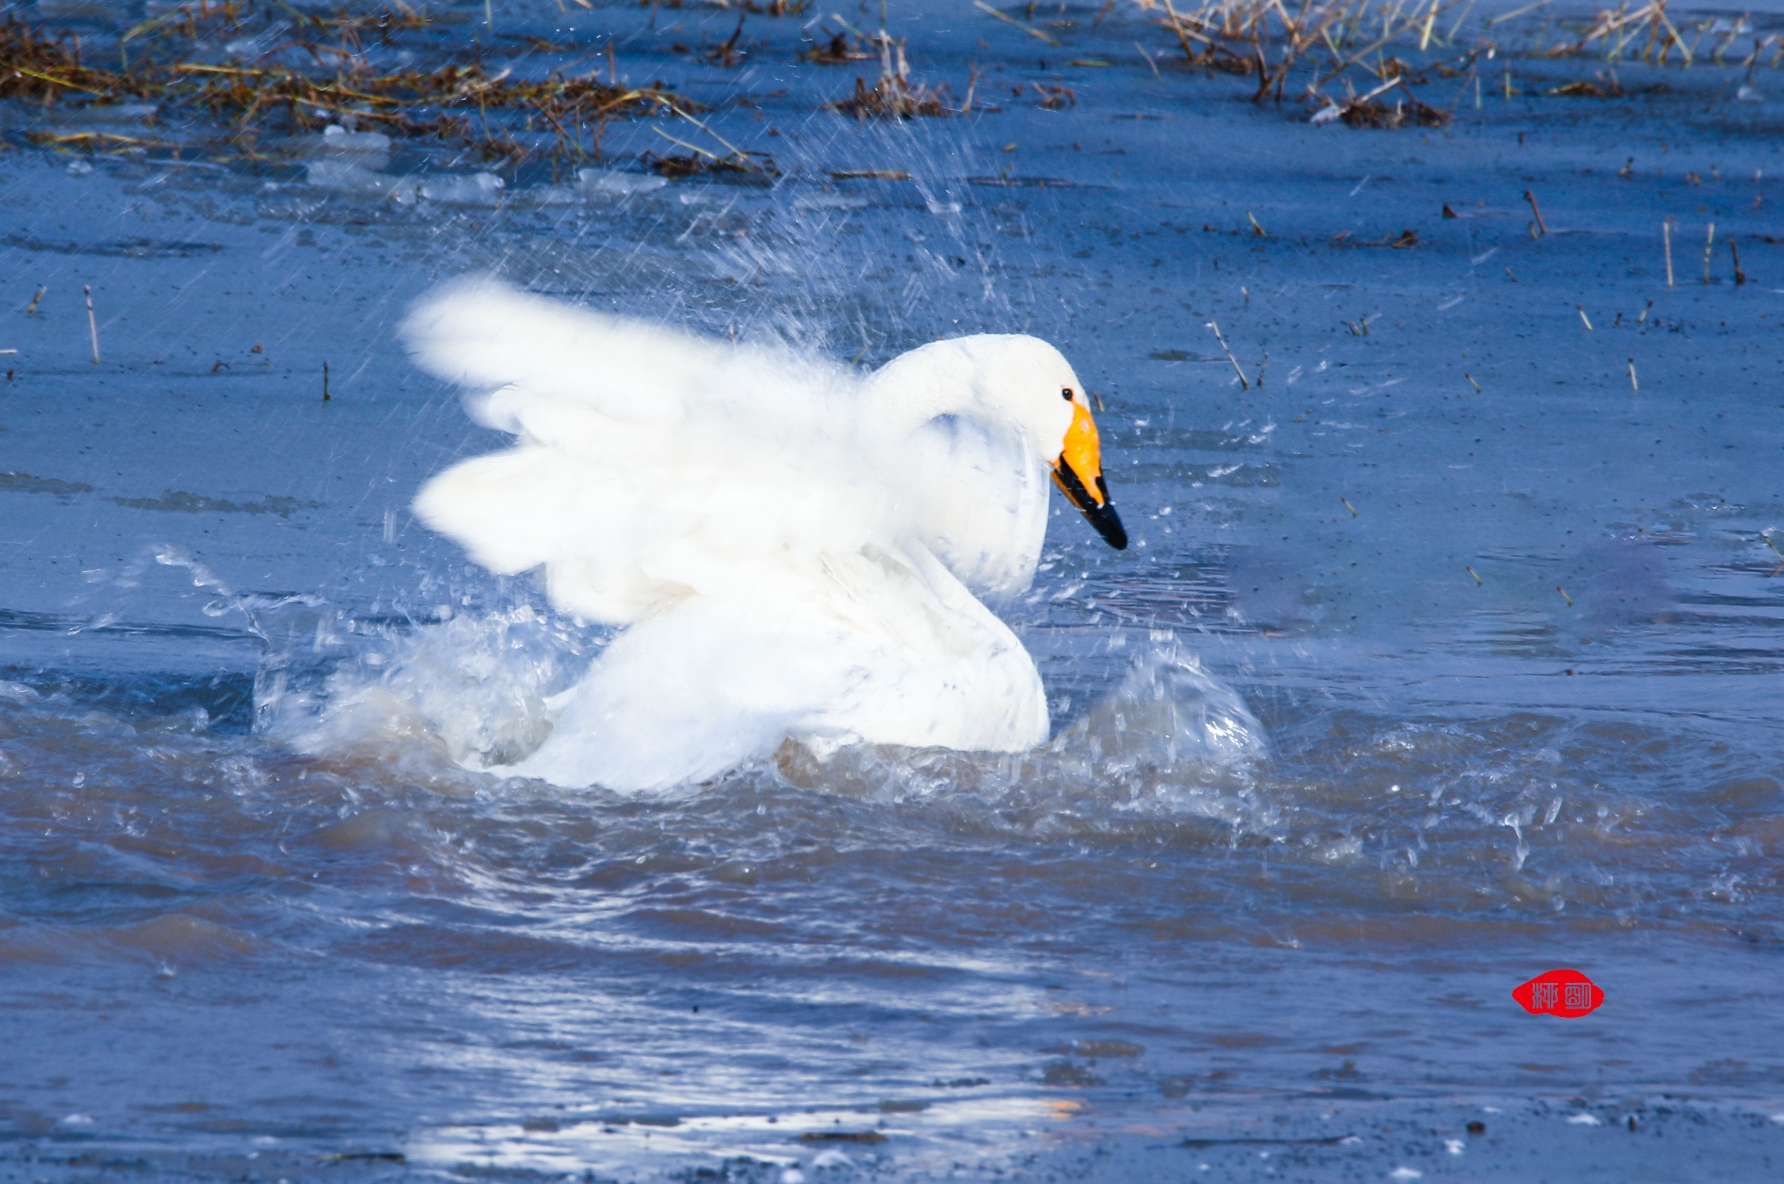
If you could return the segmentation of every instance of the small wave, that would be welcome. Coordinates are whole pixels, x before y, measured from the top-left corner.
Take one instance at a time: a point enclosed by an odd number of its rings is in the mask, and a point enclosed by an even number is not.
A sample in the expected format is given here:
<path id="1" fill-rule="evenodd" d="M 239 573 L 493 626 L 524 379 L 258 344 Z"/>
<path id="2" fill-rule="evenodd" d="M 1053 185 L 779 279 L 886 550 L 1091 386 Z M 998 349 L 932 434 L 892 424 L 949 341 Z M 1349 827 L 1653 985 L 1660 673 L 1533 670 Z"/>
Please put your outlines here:
<path id="1" fill-rule="evenodd" d="M 371 637 L 360 651 L 321 678 L 309 678 L 288 654 L 271 656 L 257 685 L 257 714 L 265 733 L 311 755 L 353 753 L 374 758 L 401 750 L 431 749 L 441 761 L 472 772 L 495 771 L 527 757 L 551 733 L 551 697 L 566 688 L 585 664 L 592 647 L 588 632 L 523 603 L 479 615 L 467 614 L 405 633 L 390 631 Z"/>
<path id="2" fill-rule="evenodd" d="M 1070 727 L 1051 746 L 1062 754 L 1082 745 L 1107 760 L 1137 767 L 1173 768 L 1186 763 L 1228 768 L 1267 754 L 1262 726 L 1237 693 L 1208 673 L 1197 658 L 1174 640 L 1143 653 L 1134 663 L 1115 693 Z"/>
<path id="3" fill-rule="evenodd" d="M 1263 728 L 1238 694 L 1206 671 L 1195 656 L 1170 639 L 1137 656 L 1115 688 L 1039 750 L 1011 755 L 859 746 L 843 750 L 824 762 L 791 742 L 776 755 L 775 775 L 790 786 L 884 803 L 921 802 L 950 812 L 956 829 L 992 836 L 1038 839 L 1074 836 L 1135 834 L 1157 822 L 1202 831 L 1205 823 L 1217 824 L 1199 842 L 1228 843 L 1240 832 L 1269 832 L 1277 825 L 1276 812 L 1258 789 L 1257 764 L 1268 753 Z"/>

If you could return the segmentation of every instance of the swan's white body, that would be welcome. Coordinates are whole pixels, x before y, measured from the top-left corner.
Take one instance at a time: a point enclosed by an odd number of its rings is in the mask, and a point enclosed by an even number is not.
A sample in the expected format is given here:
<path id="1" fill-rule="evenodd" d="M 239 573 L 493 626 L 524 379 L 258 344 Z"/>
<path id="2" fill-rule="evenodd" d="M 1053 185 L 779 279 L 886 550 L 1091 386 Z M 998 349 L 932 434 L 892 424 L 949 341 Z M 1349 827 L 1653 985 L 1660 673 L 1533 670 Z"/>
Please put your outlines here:
<path id="1" fill-rule="evenodd" d="M 1046 740 L 1049 725 L 1042 680 L 1019 640 L 974 594 L 1008 598 L 1030 585 L 1046 528 L 1050 469 L 1075 412 L 1060 392 L 1084 390 L 1061 355 L 1034 337 L 986 336 L 938 342 L 904 354 L 867 378 L 786 350 L 730 345 L 573 308 L 480 280 L 432 297 L 405 324 L 405 340 L 423 368 L 482 393 L 472 407 L 479 421 L 519 437 L 514 449 L 463 462 L 429 481 L 415 503 L 420 517 L 497 573 L 540 568 L 553 603 L 586 619 L 625 627 L 578 685 L 552 703 L 557 715 L 547 742 L 511 771 L 565 785 L 641 790 L 706 778 L 794 736 L 822 751 L 850 741 L 1018 752 Z"/>

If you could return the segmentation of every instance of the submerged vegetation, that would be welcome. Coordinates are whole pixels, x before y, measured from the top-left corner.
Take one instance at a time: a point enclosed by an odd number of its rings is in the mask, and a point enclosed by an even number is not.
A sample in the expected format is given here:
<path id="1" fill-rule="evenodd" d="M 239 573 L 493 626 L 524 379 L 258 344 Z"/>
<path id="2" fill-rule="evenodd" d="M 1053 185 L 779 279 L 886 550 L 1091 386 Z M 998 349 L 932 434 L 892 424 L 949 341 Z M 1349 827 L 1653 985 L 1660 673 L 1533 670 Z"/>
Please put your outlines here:
<path id="1" fill-rule="evenodd" d="M 61 151 L 238 161 L 288 161 L 312 151 L 317 130 L 363 134 L 331 145 L 444 155 L 505 169 L 532 160 L 571 165 L 601 157 L 604 132 L 614 120 L 659 119 L 660 153 L 644 153 L 644 166 L 666 176 L 774 172 L 765 154 L 736 147 L 697 117 L 706 109 L 662 83 L 628 85 L 610 39 L 591 47 L 493 31 L 461 11 L 405 3 L 364 11 L 303 11 L 276 0 L 196 0 L 132 26 L 54 27 L 0 19 L 0 95 L 37 115 L 11 136 Z M 1609 100 L 1662 88 L 1652 71 L 1710 65 L 1742 71 L 1740 99 L 1760 66 L 1777 68 L 1784 51 L 1779 33 L 1761 34 L 1746 17 L 1672 18 L 1665 0 L 1602 9 L 1590 17 L 1555 18 L 1545 0 L 1487 19 L 1474 18 L 1474 0 L 1127 0 L 1123 12 L 1153 27 L 1154 46 L 1132 43 L 1161 80 L 1161 67 L 1243 79 L 1254 103 L 1301 103 L 1312 121 L 1362 128 L 1443 127 L 1463 101 L 1518 94 Z M 944 117 L 998 111 L 977 97 L 986 76 L 973 65 L 962 96 L 914 78 L 903 42 L 882 28 L 869 33 L 834 13 L 804 27 L 806 42 L 793 59 L 819 68 L 877 62 L 878 71 L 822 106 L 860 121 Z M 769 42 L 746 42 L 745 20 L 803 16 L 806 0 L 708 0 L 694 7 L 737 14 L 724 40 L 699 50 L 677 43 L 668 48 L 707 68 L 767 59 Z M 1122 0 L 1107 0 L 1093 22 L 1049 18 L 1036 3 L 1001 10 L 979 0 L 982 13 L 1055 49 L 1098 32 Z M 1031 80 L 1009 89 L 1055 111 L 1078 103 L 1076 90 Z M 1595 77 L 1530 77 L 1538 62 L 1594 64 Z M 1616 70 L 1635 63 L 1648 68 L 1647 86 L 1626 87 Z M 641 0 L 652 9 L 684 7 L 684 0 Z M 1073 66 L 1113 66 L 1108 57 L 1071 60 Z"/>
<path id="2" fill-rule="evenodd" d="M 833 109 L 861 120 L 872 118 L 908 119 L 918 116 L 945 116 L 953 113 L 947 102 L 947 87 L 932 88 L 911 82 L 904 41 L 895 43 L 882 29 L 877 37 L 881 69 L 881 76 L 870 90 L 859 76 L 855 82 L 854 93 L 829 105 Z M 839 50 L 840 36 L 829 48 L 847 58 L 846 50 Z"/>
<path id="3" fill-rule="evenodd" d="M 1748 19 L 1711 16 L 1679 26 L 1667 13 L 1667 0 L 1602 9 L 1590 18 L 1558 18 L 1547 12 L 1549 0 L 1543 0 L 1485 20 L 1465 38 L 1464 29 L 1477 0 L 1300 0 L 1206 0 L 1198 7 L 1179 10 L 1172 0 L 1132 0 L 1174 40 L 1186 66 L 1252 79 L 1254 102 L 1294 98 L 1313 106 L 1315 123 L 1337 119 L 1353 127 L 1443 126 L 1461 98 L 1472 90 L 1478 104 L 1487 63 L 1510 58 L 1599 60 L 1611 65 L 1628 61 L 1684 68 L 1706 60 L 1715 65 L 1736 64 L 1750 75 L 1762 62 L 1775 68 L 1784 52 L 1784 37 L 1757 34 Z M 1614 98 L 1626 93 L 1612 74 L 1607 81 L 1569 83 L 1544 93 Z M 1457 90 L 1442 109 L 1417 98 L 1411 88 L 1435 79 L 1459 79 Z M 1509 64 L 1504 64 L 1502 86 L 1507 97 L 1515 93 Z M 1369 79 L 1360 95 L 1356 79 Z M 1738 53 L 1750 38 L 1750 52 Z"/>
<path id="4" fill-rule="evenodd" d="M 77 33 L 53 35 L 11 18 L 0 24 L 0 98 L 20 100 L 48 113 L 72 104 L 89 117 L 109 114 L 154 127 L 200 125 L 202 146 L 215 156 L 262 156 L 269 136 L 300 134 L 331 125 L 472 148 L 485 160 L 520 160 L 540 151 L 580 159 L 599 155 L 602 129 L 610 119 L 691 113 L 701 107 L 657 85 L 630 88 L 618 82 L 611 49 L 606 59 L 608 78 L 602 82 L 598 58 L 579 75 L 562 68 L 534 78 L 517 77 L 512 67 L 492 71 L 479 48 L 472 59 L 425 70 L 402 64 L 417 56 L 404 38 L 421 39 L 443 21 L 406 6 L 358 15 L 322 15 L 244 0 L 200 1 L 126 30 L 115 40 L 116 66 L 96 64 Z M 114 152 L 191 148 L 150 135 L 84 130 L 29 132 L 33 142 Z M 560 48 L 536 42 L 525 47 L 546 52 Z"/>

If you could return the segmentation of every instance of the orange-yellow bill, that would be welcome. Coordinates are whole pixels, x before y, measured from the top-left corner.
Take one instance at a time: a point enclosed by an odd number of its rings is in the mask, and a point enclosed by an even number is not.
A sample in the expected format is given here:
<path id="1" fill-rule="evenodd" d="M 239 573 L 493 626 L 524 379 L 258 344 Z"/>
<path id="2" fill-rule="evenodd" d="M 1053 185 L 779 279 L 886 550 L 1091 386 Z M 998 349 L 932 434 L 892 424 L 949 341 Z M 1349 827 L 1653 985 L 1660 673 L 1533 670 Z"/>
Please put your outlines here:
<path id="1" fill-rule="evenodd" d="M 1066 434 L 1061 455 L 1053 464 L 1053 481 L 1070 502 L 1082 512 L 1103 539 L 1116 550 L 1125 549 L 1128 541 L 1125 531 L 1109 497 L 1100 464 L 1100 443 L 1096 427 L 1088 408 L 1073 400 L 1073 420 Z"/>

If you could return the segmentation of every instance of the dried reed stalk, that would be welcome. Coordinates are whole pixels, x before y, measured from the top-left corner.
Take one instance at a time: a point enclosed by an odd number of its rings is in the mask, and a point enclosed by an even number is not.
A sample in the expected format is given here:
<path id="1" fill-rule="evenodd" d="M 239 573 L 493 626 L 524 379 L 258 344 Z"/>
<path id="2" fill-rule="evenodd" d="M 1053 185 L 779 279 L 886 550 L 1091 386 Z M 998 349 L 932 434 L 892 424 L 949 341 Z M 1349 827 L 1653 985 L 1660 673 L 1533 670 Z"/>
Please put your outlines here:
<path id="1" fill-rule="evenodd" d="M 229 137 L 248 152 L 269 124 L 300 133 L 334 121 L 366 126 L 396 136 L 426 136 L 478 146 L 485 156 L 527 156 L 514 133 L 537 117 L 556 133 L 550 151 L 581 151 L 582 135 L 589 134 L 597 155 L 601 127 L 607 119 L 699 110 L 699 106 L 658 86 L 631 88 L 589 77 L 514 78 L 508 69 L 491 74 L 481 63 L 443 65 L 433 70 L 377 70 L 366 43 L 392 44 L 396 34 L 428 28 L 428 19 L 413 10 L 327 17 L 269 5 L 256 16 L 249 2 L 216 4 L 200 1 L 127 30 L 118 40 L 120 69 L 106 69 L 82 62 L 77 44 L 10 17 L 0 21 L 0 99 L 16 99 L 46 107 L 67 101 L 106 106 L 130 101 L 155 103 L 157 115 L 207 116 L 227 122 Z M 41 141 L 105 151 L 178 147 L 165 142 L 93 132 Z M 233 35 L 256 29 L 278 41 L 250 60 L 200 60 Z M 269 60 L 293 50 L 310 58 L 311 70 L 271 64 Z M 490 129 L 491 114 L 508 116 L 500 131 Z"/>
<path id="2" fill-rule="evenodd" d="M 947 85 L 934 88 L 911 82 L 904 41 L 896 42 L 882 29 L 877 35 L 881 67 L 880 77 L 871 89 L 857 76 L 853 94 L 828 104 L 830 108 L 861 120 L 876 119 L 911 119 L 919 116 L 944 117 L 954 113 L 946 102 Z"/>
<path id="3" fill-rule="evenodd" d="M 1403 88 L 1425 82 L 1424 73 L 1463 77 L 1479 90 L 1479 59 L 1522 54 L 1546 59 L 1596 54 L 1608 61 L 1624 60 L 1631 53 L 1643 61 L 1666 66 L 1676 48 L 1682 67 L 1701 60 L 1704 39 L 1719 29 L 1714 16 L 1685 27 L 1697 34 L 1689 42 L 1667 12 L 1668 0 L 1653 0 L 1634 8 L 1625 0 L 1614 10 L 1604 9 L 1585 21 L 1542 16 L 1535 31 L 1479 37 L 1470 53 L 1446 60 L 1427 60 L 1416 68 L 1387 50 L 1413 57 L 1452 51 L 1475 0 L 1222 0 L 1202 0 L 1196 8 L 1183 7 L 1175 0 L 1134 0 L 1142 12 L 1164 12 L 1155 22 L 1169 33 L 1190 66 L 1254 78 L 1253 101 L 1285 98 L 1292 73 L 1306 71 L 1299 98 L 1319 105 L 1317 122 L 1343 117 L 1351 126 L 1443 125 L 1449 114 L 1424 105 L 1406 88 L 1416 119 L 1368 101 L 1397 80 Z M 1608 83 L 1572 82 L 1546 93 L 1613 98 L 1624 92 L 1612 73 Z M 1716 33 L 1709 57 L 1719 66 L 1741 35 L 1751 31 L 1744 18 Z M 1755 40 L 1741 67 L 1750 70 L 1770 47 L 1774 67 L 1784 55 L 1784 36 L 1774 34 Z M 1481 22 L 1480 34 L 1523 16 L 1534 23 L 1544 0 Z M 1360 70 L 1384 83 L 1359 100 L 1349 79 Z M 1342 80 L 1351 98 L 1329 98 L 1325 88 Z M 1570 31 L 1568 36 L 1549 44 L 1547 32 L 1552 24 Z M 1514 92 L 1508 65 L 1504 85 L 1508 99 Z M 1445 33 L 1438 18 L 1457 12 Z M 1630 49 L 1645 31 L 1647 42 Z"/>

